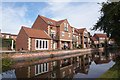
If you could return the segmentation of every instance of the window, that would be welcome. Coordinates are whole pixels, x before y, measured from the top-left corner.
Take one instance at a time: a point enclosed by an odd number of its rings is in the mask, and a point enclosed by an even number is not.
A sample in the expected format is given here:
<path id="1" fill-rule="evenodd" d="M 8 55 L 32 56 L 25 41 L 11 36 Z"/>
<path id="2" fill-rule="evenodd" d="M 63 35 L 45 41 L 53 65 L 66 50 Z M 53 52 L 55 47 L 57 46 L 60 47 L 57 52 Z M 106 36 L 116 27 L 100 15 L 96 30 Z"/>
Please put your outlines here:
<path id="1" fill-rule="evenodd" d="M 36 48 L 38 48 L 38 40 L 36 40 Z"/>
<path id="2" fill-rule="evenodd" d="M 56 78 L 56 73 L 52 73 L 51 76 L 52 78 Z"/>
<path id="3" fill-rule="evenodd" d="M 69 69 L 69 73 L 71 74 L 71 69 Z"/>
<path id="4" fill-rule="evenodd" d="M 66 23 L 64 23 L 64 31 L 68 31 L 68 24 Z"/>
<path id="5" fill-rule="evenodd" d="M 36 44 L 34 45 L 36 45 L 35 49 L 38 50 L 47 50 L 48 48 L 48 40 L 36 39 Z"/>
<path id="6" fill-rule="evenodd" d="M 6 35 L 6 38 L 10 38 L 10 36 L 8 35 Z"/>
<path id="7" fill-rule="evenodd" d="M 74 34 L 74 28 L 72 29 L 73 31 Z"/>
<path id="8" fill-rule="evenodd" d="M 67 25 L 67 32 L 68 30 L 68 23 Z"/>
<path id="9" fill-rule="evenodd" d="M 41 67 L 41 74 L 43 71 L 43 64 L 39 64 L 41 65 L 40 69 Z"/>
<path id="10" fill-rule="evenodd" d="M 63 77 L 65 77 L 65 70 L 63 73 Z"/>
<path id="11" fill-rule="evenodd" d="M 48 63 L 43 63 L 41 64 L 35 65 L 35 75 L 37 75 L 43 73 L 48 72 Z"/>
<path id="12" fill-rule="evenodd" d="M 48 65 L 47 64 L 49 63 L 46 63 L 46 70 L 44 71 L 48 71 Z"/>
<path id="13" fill-rule="evenodd" d="M 56 66 L 56 62 L 54 60 L 53 65 L 54 66 Z"/>
<path id="14" fill-rule="evenodd" d="M 39 68 L 37 64 L 35 67 L 35 74 L 38 74 L 39 71 L 38 70 Z"/>
<path id="15" fill-rule="evenodd" d="M 62 36 L 64 36 L 64 32 L 62 32 Z"/>
<path id="16" fill-rule="evenodd" d="M 70 37 L 70 33 L 68 33 L 68 37 Z"/>
<path id="17" fill-rule="evenodd" d="M 40 39 L 40 44 L 39 45 L 41 49 L 41 44 L 42 46 L 41 41 Z"/>
<path id="18" fill-rule="evenodd" d="M 46 49 L 47 47 L 47 40 L 46 42 Z"/>
<path id="19" fill-rule="evenodd" d="M 39 73 L 41 73 L 41 65 L 39 65 Z"/>
<path id="20" fill-rule="evenodd" d="M 44 47 L 45 45 L 43 40 L 43 42 L 43 49 Z"/>

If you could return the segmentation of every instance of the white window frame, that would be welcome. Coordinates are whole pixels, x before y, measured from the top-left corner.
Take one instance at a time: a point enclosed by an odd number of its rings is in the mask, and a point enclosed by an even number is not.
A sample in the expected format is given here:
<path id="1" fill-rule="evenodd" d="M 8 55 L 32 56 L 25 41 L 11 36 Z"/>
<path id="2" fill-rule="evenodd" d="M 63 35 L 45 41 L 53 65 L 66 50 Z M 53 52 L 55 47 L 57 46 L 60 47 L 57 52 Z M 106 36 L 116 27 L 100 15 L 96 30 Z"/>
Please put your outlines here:
<path id="1" fill-rule="evenodd" d="M 73 29 L 73 34 L 74 32 L 74 27 Z"/>
<path id="2" fill-rule="evenodd" d="M 64 33 L 62 30 L 62 36 L 64 36 L 65 31 Z"/>
<path id="3" fill-rule="evenodd" d="M 69 27 L 68 23 L 66 24 L 67 30 L 68 32 L 68 25 Z"/>
<path id="4" fill-rule="evenodd" d="M 64 31 L 68 31 L 68 25 L 69 27 L 68 23 L 64 23 Z"/>
<path id="5" fill-rule="evenodd" d="M 71 37 L 71 33 L 68 33 L 68 37 Z"/>
<path id="6" fill-rule="evenodd" d="M 48 66 L 50 65 L 48 63 L 37 64 L 37 65 L 35 65 L 35 75 L 38 75 L 43 73 L 48 72 L 49 69 L 48 69 L 49 67 Z M 39 67 L 36 69 L 37 66 Z M 47 69 L 46 69 L 46 66 L 47 66 Z M 41 72 L 40 72 L 40 69 L 41 69 Z M 36 72 L 38 72 L 37 74 Z M 44 71 L 43 70 L 44 69 Z M 37 71 L 36 70 L 37 70 Z"/>
<path id="7" fill-rule="evenodd" d="M 47 40 L 42 39 L 35 39 L 35 50 L 48 50 L 49 46 L 49 41 Z M 37 49 L 36 44 L 37 40 L 38 40 L 38 47 Z M 40 46 L 40 40 L 41 42 L 41 49 Z M 43 46 L 43 40 L 44 42 L 44 49 Z M 46 46 L 46 40 L 47 42 L 47 49 Z"/>
<path id="8" fill-rule="evenodd" d="M 6 35 L 7 40 L 9 37 L 10 39 L 10 35 Z"/>

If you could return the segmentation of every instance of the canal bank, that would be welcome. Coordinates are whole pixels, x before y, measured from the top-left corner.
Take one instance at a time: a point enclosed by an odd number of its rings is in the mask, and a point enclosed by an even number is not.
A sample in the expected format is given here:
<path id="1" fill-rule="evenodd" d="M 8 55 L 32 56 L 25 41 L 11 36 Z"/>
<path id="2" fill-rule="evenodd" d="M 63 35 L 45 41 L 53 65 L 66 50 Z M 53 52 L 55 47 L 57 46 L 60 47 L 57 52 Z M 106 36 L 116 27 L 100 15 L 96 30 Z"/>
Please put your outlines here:
<path id="1" fill-rule="evenodd" d="M 74 55 L 72 54 L 77 55 L 78 53 L 82 55 L 83 55 L 87 53 L 87 54 L 90 53 L 95 52 L 102 51 L 105 49 L 103 48 L 99 48 L 95 49 L 92 48 L 88 49 L 84 49 L 70 50 L 56 51 L 51 51 L 47 52 L 49 51 L 45 52 L 47 51 L 40 52 L 34 53 L 36 52 L 32 53 L 28 52 L 22 53 L 23 52 L 19 53 L 14 53 L 10 54 L 12 53 L 3 54 L 3 56 L 1 57 L 6 58 L 8 57 L 14 61 L 19 61 L 30 60 L 34 58 L 38 59 L 36 58 L 42 59 L 56 57 L 64 56 L 69 55 Z"/>
<path id="2" fill-rule="evenodd" d="M 3 64 L 2 68 L 3 66 L 3 71 L 7 71 L 6 70 L 11 68 L 12 65 L 12 68 L 18 68 L 24 65 L 25 66 L 32 65 L 34 61 L 34 65 L 35 64 L 43 62 L 47 62 L 56 60 L 60 60 L 61 59 L 73 57 L 80 56 L 92 53 L 93 52 L 103 51 L 103 48 L 98 48 L 100 49 L 84 49 L 74 50 L 60 51 L 53 51 L 47 52 L 43 51 L 45 52 L 33 53 L 13 53 L 1 54 L 3 55 L 2 58 L 2 64 L 3 62 L 2 66 Z"/>

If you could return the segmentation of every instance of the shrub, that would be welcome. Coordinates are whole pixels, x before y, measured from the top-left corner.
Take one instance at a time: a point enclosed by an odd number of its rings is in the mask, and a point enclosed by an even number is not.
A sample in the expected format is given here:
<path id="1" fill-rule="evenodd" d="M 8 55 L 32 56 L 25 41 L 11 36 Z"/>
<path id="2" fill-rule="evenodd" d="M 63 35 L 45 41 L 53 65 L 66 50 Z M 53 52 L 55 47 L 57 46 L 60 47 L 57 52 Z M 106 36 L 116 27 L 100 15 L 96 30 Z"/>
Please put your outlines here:
<path id="1" fill-rule="evenodd" d="M 3 58 L 2 61 L 2 71 L 6 71 L 10 69 L 12 64 L 13 64 L 13 61 L 9 58 Z"/>

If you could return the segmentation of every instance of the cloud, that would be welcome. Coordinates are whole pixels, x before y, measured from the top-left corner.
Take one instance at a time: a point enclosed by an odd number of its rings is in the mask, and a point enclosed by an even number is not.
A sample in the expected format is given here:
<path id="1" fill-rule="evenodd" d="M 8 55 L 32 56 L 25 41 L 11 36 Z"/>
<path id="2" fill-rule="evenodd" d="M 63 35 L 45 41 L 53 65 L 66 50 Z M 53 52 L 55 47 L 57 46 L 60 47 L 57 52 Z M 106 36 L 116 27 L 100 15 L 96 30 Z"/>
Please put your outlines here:
<path id="1" fill-rule="evenodd" d="M 2 2 L 46 2 L 50 1 L 55 2 L 70 2 L 68 1 L 77 2 L 103 2 L 108 0 L 2 0 Z M 114 1 L 115 2 L 120 0 L 111 0 L 109 1 Z"/>
<path id="2" fill-rule="evenodd" d="M 1 18 L 2 16 L 2 32 L 11 33 L 18 34 L 19 30 L 20 30 L 21 26 L 25 25 L 26 26 L 30 26 L 31 28 L 30 24 L 31 26 L 31 21 L 26 19 L 26 14 L 28 10 L 25 6 L 16 7 L 14 6 L 4 6 L 6 7 L 2 7 L 2 13 L 1 11 L 2 15 Z"/>
<path id="3" fill-rule="evenodd" d="M 100 15 L 99 10 L 100 12 L 101 6 L 95 2 L 87 2 L 89 3 L 83 2 L 54 2 L 53 0 L 53 2 L 50 0 L 50 4 L 49 1 L 47 4 L 49 5 L 41 11 L 43 12 L 42 15 L 43 13 L 46 17 L 48 14 L 54 15 L 51 17 L 49 17 L 56 20 L 65 19 L 65 18 L 68 19 L 69 23 L 73 26 L 77 28 L 81 28 L 85 27 L 89 30 L 87 31 L 90 31 L 90 28 L 94 26 L 98 19 L 98 18 Z"/>

